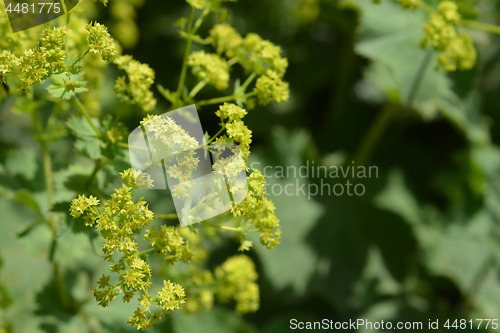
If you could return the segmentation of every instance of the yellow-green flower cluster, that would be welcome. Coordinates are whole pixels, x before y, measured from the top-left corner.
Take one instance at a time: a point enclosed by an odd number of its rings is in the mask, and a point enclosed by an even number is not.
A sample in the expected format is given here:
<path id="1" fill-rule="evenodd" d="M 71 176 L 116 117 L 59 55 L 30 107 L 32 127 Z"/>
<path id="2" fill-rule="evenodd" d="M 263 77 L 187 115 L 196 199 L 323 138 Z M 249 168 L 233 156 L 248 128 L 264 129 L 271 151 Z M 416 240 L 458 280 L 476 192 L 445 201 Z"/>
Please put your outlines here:
<path id="1" fill-rule="evenodd" d="M 70 212 L 73 217 L 79 217 L 86 212 L 84 219 L 86 226 L 95 226 L 105 241 L 102 246 L 105 260 L 111 262 L 110 271 L 119 274 L 117 283 L 111 283 L 111 276 L 103 275 L 94 291 L 94 296 L 101 306 L 105 307 L 119 295 L 123 294 L 122 302 L 128 302 L 136 296 L 137 292 L 141 293 L 139 304 L 143 307 L 136 310 L 128 322 L 138 329 L 144 330 L 151 327 L 160 320 L 161 316 L 181 307 L 185 301 L 185 291 L 179 284 L 164 280 L 164 286 L 154 298 L 149 295 L 152 273 L 150 265 L 146 262 L 138 251 L 138 245 L 133 237 L 134 232 L 141 229 L 145 229 L 153 219 L 153 214 L 141 198 L 136 204 L 132 198 L 131 192 L 132 188 L 124 184 L 121 189 L 117 189 L 99 211 L 97 207 L 99 201 L 93 197 L 80 196 L 71 203 Z M 186 262 L 190 260 L 191 256 L 188 244 L 184 241 L 175 228 L 163 226 L 159 231 L 155 226 L 146 232 L 144 238 L 150 242 L 153 247 L 145 252 L 153 251 L 157 254 L 162 255 L 167 263 L 173 263 L 179 260 Z M 123 182 L 134 185 L 136 181 L 134 171 L 130 169 L 122 173 Z M 162 311 L 150 311 L 151 302 Z M 117 261 L 115 250 L 122 254 L 121 258 Z"/>
<path id="2" fill-rule="evenodd" d="M 154 133 L 149 139 L 151 150 L 150 158 L 146 162 L 148 166 L 153 167 L 165 164 L 168 165 L 167 172 L 171 178 L 179 180 L 178 184 L 174 185 L 172 193 L 175 198 L 188 198 L 192 186 L 193 174 L 199 163 L 199 159 L 196 155 L 196 151 L 199 147 L 198 141 L 179 125 L 175 121 L 172 117 L 166 116 L 148 115 L 141 123 L 147 132 Z"/>
<path id="3" fill-rule="evenodd" d="M 5 50 L 0 53 L 0 84 L 5 82 L 5 80 L 6 76 L 10 74 L 12 72 L 13 68 L 17 63 L 17 58 L 9 51 Z"/>
<path id="4" fill-rule="evenodd" d="M 233 121 L 242 119 L 247 113 L 246 110 L 232 103 L 227 103 L 227 102 L 218 108 L 220 109 L 215 112 L 215 113 L 222 121 L 227 120 L 227 122 L 231 122 Z"/>
<path id="5" fill-rule="evenodd" d="M 139 300 L 139 303 L 143 308 L 138 307 L 136 311 L 134 311 L 134 316 L 129 318 L 128 322 L 135 328 L 139 330 L 146 330 L 152 327 L 160 321 L 163 315 L 167 314 L 176 309 L 180 309 L 186 301 L 185 300 L 185 290 L 178 284 L 170 282 L 170 280 L 166 281 L 164 279 L 164 287 L 158 292 L 156 297 L 152 298 L 149 294 L 145 293 Z M 150 308 L 152 303 L 162 310 L 161 312 L 157 311 L 152 312 Z M 148 318 L 148 312 L 150 315 Z"/>
<path id="6" fill-rule="evenodd" d="M 214 302 L 214 290 L 215 280 L 213 274 L 208 270 L 204 270 L 192 265 L 189 269 L 188 274 L 184 274 L 182 278 L 185 282 L 186 288 L 187 298 L 185 306 L 183 307 L 183 311 L 189 313 L 195 313 L 205 309 L 211 309 Z"/>
<path id="7" fill-rule="evenodd" d="M 19 59 L 19 66 L 24 76 L 21 80 L 23 86 L 40 85 L 43 80 L 55 73 L 61 73 L 66 71 L 65 61 L 66 55 L 64 47 L 64 37 L 70 32 L 64 27 L 59 27 L 52 29 L 47 29 L 43 31 L 37 46 L 24 51 L 23 55 Z"/>
<path id="8" fill-rule="evenodd" d="M 228 259 L 220 266 L 215 269 L 215 274 L 217 286 L 216 291 L 216 295 L 221 302 L 227 302 L 232 300 L 236 301 L 236 310 L 240 313 L 255 312 L 259 307 L 259 288 L 256 282 L 258 276 L 253 262 L 247 255 L 237 255 Z"/>
<path id="9" fill-rule="evenodd" d="M 100 54 L 101 58 L 105 61 L 110 62 L 114 60 L 118 56 L 118 52 L 115 45 L 113 40 L 108 31 L 107 27 L 96 22 L 85 25 L 88 32 L 87 42 L 91 53 Z"/>
<path id="10" fill-rule="evenodd" d="M 134 189 L 149 188 L 154 187 L 153 182 L 148 173 L 145 173 L 139 170 L 134 170 L 130 168 L 119 174 L 122 176 L 123 184 L 124 184 Z"/>
<path id="11" fill-rule="evenodd" d="M 139 29 L 136 23 L 137 13 L 137 8 L 142 6 L 145 2 L 142 0 L 122 0 L 118 1 L 111 1 L 110 13 L 113 18 L 113 22 L 110 28 L 111 31 L 123 47 L 130 48 L 134 47 L 139 40 L 139 36 L 140 34 Z"/>
<path id="12" fill-rule="evenodd" d="M 273 203 L 266 198 L 265 193 L 265 177 L 260 171 L 255 170 L 247 177 L 248 193 L 246 197 L 242 202 L 235 206 L 232 210 L 233 215 L 243 217 L 250 220 L 253 225 L 261 232 L 260 237 L 260 242 L 268 248 L 275 248 L 280 242 L 282 230 L 279 224 L 279 220 L 275 214 L 275 208 Z"/>
<path id="13" fill-rule="evenodd" d="M 220 3 L 223 2 L 235 2 L 238 0 L 186 0 L 190 5 L 197 9 L 209 9 L 212 11 L 218 11 L 220 8 Z"/>
<path id="14" fill-rule="evenodd" d="M 282 58 L 281 55 L 282 51 L 280 47 L 267 40 L 263 40 L 260 36 L 254 33 L 249 33 L 245 38 L 243 44 L 244 49 L 246 52 L 240 56 L 243 67 L 249 71 L 253 71 L 259 75 L 265 75 L 269 69 L 273 71 L 279 76 L 282 77 L 285 73 L 288 66 L 288 62 L 287 58 Z"/>
<path id="15" fill-rule="evenodd" d="M 229 75 L 229 67 L 226 61 L 216 54 L 210 54 L 203 51 L 198 51 L 192 53 L 189 57 L 187 63 L 192 69 L 193 74 L 197 77 L 199 81 L 205 81 L 219 90 L 223 90 L 228 87 Z"/>
<path id="16" fill-rule="evenodd" d="M 115 58 L 114 62 L 118 67 L 120 69 L 125 70 L 127 76 L 119 77 L 116 82 L 115 87 L 115 92 L 120 96 L 130 103 L 138 105 L 146 112 L 152 111 L 156 106 L 156 100 L 150 90 L 155 78 L 155 72 L 147 64 L 143 64 L 138 61 L 133 59 L 129 54 Z"/>
<path id="17" fill-rule="evenodd" d="M 207 40 L 216 50 L 219 55 L 225 55 L 231 62 L 237 61 L 244 67 L 247 72 L 252 72 L 259 76 L 254 91 L 260 104 L 267 104 L 274 100 L 278 103 L 287 101 L 289 97 L 289 87 L 287 82 L 282 80 L 288 66 L 288 59 L 281 57 L 282 51 L 280 47 L 275 45 L 267 40 L 263 40 L 258 34 L 250 33 L 244 38 L 233 28 L 226 24 L 217 24 L 210 31 Z M 247 108 L 251 106 L 253 99 L 246 99 L 245 97 L 244 102 L 248 103 Z"/>
<path id="18" fill-rule="evenodd" d="M 216 24 L 210 31 L 207 40 L 216 50 L 219 55 L 225 54 L 226 58 L 231 58 L 235 57 L 238 53 L 243 43 L 243 39 L 237 31 L 231 26 L 227 24 Z"/>
<path id="19" fill-rule="evenodd" d="M 422 5 L 421 0 L 398 0 L 398 1 L 401 5 L 404 8 L 414 10 L 418 8 Z"/>
<path id="20" fill-rule="evenodd" d="M 233 142 L 238 144 L 240 148 L 243 159 L 246 160 L 250 153 L 250 145 L 252 141 L 252 131 L 248 129 L 248 128 L 241 119 L 247 114 L 246 110 L 232 103 L 224 103 L 224 105 L 220 106 L 218 111 L 216 111 L 216 115 L 220 117 L 223 122 L 227 121 L 224 126 L 228 135 L 216 138 L 216 142 Z"/>
<path id="21" fill-rule="evenodd" d="M 153 227 L 148 230 L 147 231 L 144 237 L 154 249 L 154 254 L 159 257 L 163 257 L 165 261 L 170 264 L 180 261 L 185 262 L 185 263 L 190 261 L 193 255 L 187 241 L 184 241 L 179 232 L 178 228 L 171 226 L 162 225 L 160 229 Z"/>
<path id="22" fill-rule="evenodd" d="M 255 72 L 259 75 L 265 74 L 268 69 L 272 70 L 282 77 L 286 71 L 288 64 L 288 60 L 281 57 L 282 51 L 280 47 L 267 40 L 263 40 L 260 36 L 254 33 L 250 33 L 243 39 L 235 29 L 226 24 L 217 24 L 210 30 L 208 40 L 215 48 L 218 54 L 224 53 L 229 58 L 237 56 L 239 61 L 246 70 Z"/>
<path id="23" fill-rule="evenodd" d="M 81 194 L 78 198 L 73 200 L 70 207 L 70 214 L 73 218 L 77 218 L 81 216 L 84 212 L 90 211 L 91 208 L 96 206 L 99 204 L 99 200 L 93 196 L 87 197 Z"/>
<path id="24" fill-rule="evenodd" d="M 257 81 L 254 90 L 256 93 L 260 104 L 264 105 L 268 104 L 273 100 L 279 103 L 284 102 L 288 100 L 290 91 L 288 82 L 284 82 L 278 74 L 272 70 L 268 70 L 265 75 L 261 76 Z"/>
<path id="25" fill-rule="evenodd" d="M 456 3 L 452 1 L 443 1 L 438 6 L 438 12 L 431 13 L 429 16 L 429 23 L 425 25 L 424 32 L 424 38 L 422 42 L 422 46 L 431 45 L 441 53 L 438 60 L 439 62 L 438 66 L 447 71 L 454 71 L 458 69 L 467 70 L 473 68 L 477 60 L 477 52 L 469 35 L 463 32 L 457 32 L 457 25 L 461 18 Z"/>

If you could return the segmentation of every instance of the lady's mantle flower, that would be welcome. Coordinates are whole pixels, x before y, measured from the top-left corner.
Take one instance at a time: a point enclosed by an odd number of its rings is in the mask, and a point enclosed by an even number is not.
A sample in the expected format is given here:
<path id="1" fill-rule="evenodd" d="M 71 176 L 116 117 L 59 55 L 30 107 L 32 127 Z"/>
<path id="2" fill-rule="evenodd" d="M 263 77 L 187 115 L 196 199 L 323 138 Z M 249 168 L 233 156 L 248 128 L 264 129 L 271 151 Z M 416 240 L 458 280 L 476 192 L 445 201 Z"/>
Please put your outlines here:
<path id="1" fill-rule="evenodd" d="M 108 32 L 107 27 L 96 22 L 85 25 L 88 32 L 88 36 L 87 39 L 89 47 L 90 52 L 97 54 L 100 54 L 101 58 L 105 61 L 110 62 L 114 60 L 118 56 L 118 52 L 112 38 Z"/>
<path id="2" fill-rule="evenodd" d="M 205 81 L 219 90 L 223 90 L 228 87 L 229 75 L 229 67 L 226 61 L 216 54 L 209 54 L 202 51 L 198 51 L 192 53 L 189 57 L 187 63 L 192 69 L 193 74 L 197 77 L 199 81 Z"/>

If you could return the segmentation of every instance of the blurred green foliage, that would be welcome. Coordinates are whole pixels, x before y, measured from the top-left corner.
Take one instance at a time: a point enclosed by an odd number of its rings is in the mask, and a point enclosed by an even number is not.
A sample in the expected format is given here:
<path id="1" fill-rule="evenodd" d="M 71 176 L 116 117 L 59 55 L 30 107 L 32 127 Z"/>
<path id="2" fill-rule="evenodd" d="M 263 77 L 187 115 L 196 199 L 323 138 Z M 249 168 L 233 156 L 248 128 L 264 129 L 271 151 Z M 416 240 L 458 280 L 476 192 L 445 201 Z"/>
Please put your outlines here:
<path id="1" fill-rule="evenodd" d="M 271 195 L 283 228 L 281 244 L 271 251 L 255 246 L 250 253 L 258 265 L 262 308 L 256 313 L 242 317 L 223 307 L 195 315 L 172 312 L 155 332 L 288 332 L 292 318 L 304 321 L 366 319 L 374 321 L 419 321 L 457 319 L 500 318 L 500 130 L 497 125 L 500 121 L 500 36 L 480 31 L 470 31 L 479 53 L 479 62 L 472 71 L 449 73 L 435 70 L 436 53 L 419 48 L 426 16 L 423 11 L 404 11 L 395 1 L 384 0 L 379 5 L 367 0 L 338 1 L 330 0 L 243 0 L 230 6 L 229 20 L 241 33 L 255 32 L 281 46 L 290 62 L 286 77 L 292 90 L 289 103 L 272 106 L 270 113 L 258 106 L 248 114 L 246 123 L 255 133 L 250 162 L 260 162 L 262 166 L 300 166 L 313 161 L 318 165 L 377 165 L 379 177 L 360 180 L 367 189 L 363 196 L 335 196 Z M 128 303 L 104 309 L 87 300 L 87 292 L 106 269 L 95 250 L 94 236 L 68 219 L 60 233 L 55 253 L 50 253 L 52 238 L 48 229 L 37 222 L 43 209 L 32 196 L 43 196 L 44 182 L 36 146 L 22 129 L 24 119 L 12 114 L 6 101 L 0 107 L 0 185 L 19 190 L 3 194 L 14 200 L 0 199 L 1 225 L 0 239 L 1 269 L 0 317 L 17 332 L 79 332 L 84 331 L 131 332 L 124 319 L 133 309 Z M 125 51 L 156 70 L 156 82 L 175 87 L 184 45 L 171 27 L 180 15 L 187 15 L 184 1 L 148 0 L 137 12 L 136 22 L 140 35 L 137 45 Z M 458 2 L 463 17 L 500 23 L 500 3 L 491 0 Z M 85 182 L 92 170 L 85 164 L 75 164 L 71 175 L 56 173 L 56 183 L 69 183 L 75 191 L 55 195 L 71 196 L 88 186 Z M 97 158 L 101 149 L 93 144 L 93 131 L 87 124 L 74 119 L 67 126 L 80 134 L 78 148 Z M 216 266 L 239 246 L 233 239 L 223 238 L 212 250 L 211 265 Z M 210 133 L 218 128 L 212 115 L 216 107 L 204 106 L 200 111 L 201 122 Z M 159 214 L 173 208 L 168 197 L 154 196 L 148 199 Z M 73 151 L 63 139 L 53 149 L 56 165 Z M 70 268 L 64 276 L 53 274 L 49 259 L 52 255 Z M 140 116 L 122 104 L 124 121 L 129 128 L 134 128 Z M 58 275 L 69 289 L 66 298 L 74 307 L 65 307 L 59 297 L 61 282 L 51 278 Z M 295 183 L 296 179 L 268 178 L 269 185 Z M 104 24 L 115 20 L 106 8 L 98 16 Z M 298 179 L 299 184 L 321 184 L 320 178 Z M 103 93 L 103 109 L 116 107 Z M 112 173 L 127 163 L 119 160 L 107 172 Z M 108 178 L 104 172 L 95 181 L 108 185 Z M 60 201 L 60 211 L 67 211 L 68 202 Z M 337 179 L 322 179 L 333 186 Z"/>

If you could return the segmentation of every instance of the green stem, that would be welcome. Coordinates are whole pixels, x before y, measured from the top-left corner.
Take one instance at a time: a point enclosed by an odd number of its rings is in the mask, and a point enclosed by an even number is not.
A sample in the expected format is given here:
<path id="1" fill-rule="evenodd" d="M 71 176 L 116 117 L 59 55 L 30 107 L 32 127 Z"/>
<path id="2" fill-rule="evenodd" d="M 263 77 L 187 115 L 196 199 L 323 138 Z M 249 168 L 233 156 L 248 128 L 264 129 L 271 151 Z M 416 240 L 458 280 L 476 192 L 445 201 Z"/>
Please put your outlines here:
<path id="1" fill-rule="evenodd" d="M 67 14 L 67 8 L 65 4 L 65 1 L 64 0 L 60 0 L 60 2 L 63 8 L 64 14 Z M 67 19 L 67 24 L 69 20 L 70 19 Z"/>
<path id="2" fill-rule="evenodd" d="M 72 63 L 68 69 L 69 72 L 71 72 L 71 71 L 74 67 L 75 66 L 90 52 L 90 49 L 87 49 L 79 58 Z"/>
<path id="3" fill-rule="evenodd" d="M 121 142 L 118 142 L 117 145 L 118 146 L 122 148 L 128 149 L 132 149 L 142 151 L 148 151 L 148 149 L 142 147 L 132 146 L 129 145 Z"/>
<path id="4" fill-rule="evenodd" d="M 498 34 L 500 34 L 500 26 L 484 23 L 476 21 L 468 20 L 461 20 L 460 23 L 463 26 L 477 29 Z"/>
<path id="5" fill-rule="evenodd" d="M 353 158 L 357 165 L 364 165 L 370 158 L 382 135 L 389 124 L 393 118 L 394 112 L 399 109 L 399 107 L 391 103 L 385 105 L 381 113 L 380 112 L 375 121 L 371 126 L 366 134 L 363 139 Z"/>
<path id="6" fill-rule="evenodd" d="M 149 249 L 138 253 L 138 256 L 140 256 L 147 253 L 151 252 L 155 250 L 154 248 L 151 248 Z"/>
<path id="7" fill-rule="evenodd" d="M 394 115 L 400 108 L 396 105 L 392 103 L 388 103 L 384 107 L 382 111 L 379 115 L 366 134 L 354 156 L 354 160 L 359 165 L 364 165 L 370 158 L 383 133 L 393 119 Z M 416 74 L 406 104 L 407 109 L 411 107 L 422 82 L 426 71 L 432 57 L 432 52 L 430 49 L 426 54 Z"/>
<path id="8" fill-rule="evenodd" d="M 256 76 L 256 73 L 254 72 L 252 73 L 251 73 L 247 79 L 239 89 L 243 90 L 241 91 L 246 91 L 247 86 L 251 83 Z"/>
<path id="9" fill-rule="evenodd" d="M 44 170 L 46 185 L 48 199 L 49 207 L 52 207 L 54 190 L 53 189 L 53 177 L 51 163 L 51 158 L 50 153 L 48 149 L 47 143 L 44 141 L 41 142 L 42 147 L 43 161 Z"/>
<path id="10" fill-rule="evenodd" d="M 193 28 L 191 32 L 192 35 L 194 35 L 197 31 L 201 25 L 204 19 L 210 12 L 210 8 L 205 8 L 201 15 L 200 16 L 195 23 Z"/>
<path id="11" fill-rule="evenodd" d="M 200 106 L 205 105 L 217 104 L 221 103 L 235 100 L 238 97 L 234 94 L 232 95 L 222 97 L 205 100 L 200 101 L 196 103 L 196 104 Z M 244 95 L 245 98 L 251 97 L 257 94 L 255 93 L 257 92 L 251 92 Z"/>
<path id="12" fill-rule="evenodd" d="M 207 145 L 208 144 L 218 137 L 218 135 L 220 135 L 225 128 L 225 126 L 223 126 L 216 134 L 207 141 Z"/>
<path id="13" fill-rule="evenodd" d="M 49 207 L 52 207 L 54 189 L 53 191 L 53 177 L 51 163 L 51 158 L 47 143 L 43 137 L 43 130 L 42 125 L 38 117 L 36 110 L 33 110 L 32 115 L 33 122 L 39 137 L 40 137 L 40 142 L 42 150 L 43 160 L 43 165 L 45 181 L 46 188 Z"/>
<path id="14" fill-rule="evenodd" d="M 189 94 L 190 99 L 191 98 L 194 98 L 199 91 L 204 88 L 204 86 L 208 83 L 205 81 L 201 81 L 195 86 Z"/>
<path id="15" fill-rule="evenodd" d="M 91 119 L 90 116 L 84 107 L 79 100 L 74 94 L 72 97 L 72 98 L 80 112 L 82 113 L 89 123 L 96 134 L 100 139 L 101 135 L 100 131 L 96 128 Z"/>
<path id="16" fill-rule="evenodd" d="M 186 78 L 187 64 L 187 60 L 190 53 L 190 52 L 192 41 L 191 35 L 193 27 L 194 8 L 195 7 L 191 6 L 188 25 L 188 33 L 185 51 L 183 61 L 180 77 L 177 90 L 177 95 L 180 96 L 181 91 L 184 86 L 185 76 Z"/>
<path id="17" fill-rule="evenodd" d="M 59 264 L 55 263 L 54 262 L 53 267 L 54 275 L 57 282 L 58 290 L 61 301 L 63 308 L 67 309 L 69 305 L 69 301 L 67 292 L 66 285 L 63 274 L 62 273 Z"/>
<path id="18" fill-rule="evenodd" d="M 86 190 L 88 190 L 93 180 L 97 174 L 97 173 L 101 168 L 103 166 L 102 161 L 101 159 L 97 159 L 95 162 L 95 165 L 92 173 L 87 180 L 85 187 Z"/>
<path id="19" fill-rule="evenodd" d="M 154 215 L 153 219 L 177 219 L 178 217 L 178 215 L 176 214 L 164 214 L 162 215 Z"/>
<path id="20" fill-rule="evenodd" d="M 209 222 L 203 221 L 202 223 L 206 225 L 221 229 L 223 230 L 236 232 L 241 233 L 241 230 L 238 228 L 222 226 L 214 224 Z"/>
<path id="21" fill-rule="evenodd" d="M 232 58 L 227 61 L 227 65 L 230 67 L 237 63 L 239 59 L 236 55 L 235 57 Z"/>
<path id="22" fill-rule="evenodd" d="M 426 1 L 422 1 L 420 2 L 423 9 L 429 13 L 435 12 L 436 10 L 432 7 L 426 3 L 424 2 Z"/>

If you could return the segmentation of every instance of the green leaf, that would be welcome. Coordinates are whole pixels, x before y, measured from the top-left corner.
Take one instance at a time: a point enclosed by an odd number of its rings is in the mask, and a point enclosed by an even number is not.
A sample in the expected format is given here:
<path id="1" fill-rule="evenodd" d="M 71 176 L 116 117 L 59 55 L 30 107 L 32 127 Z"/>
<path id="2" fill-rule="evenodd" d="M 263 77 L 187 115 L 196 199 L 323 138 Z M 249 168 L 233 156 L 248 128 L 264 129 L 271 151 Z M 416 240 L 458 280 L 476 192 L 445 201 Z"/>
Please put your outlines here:
<path id="1" fill-rule="evenodd" d="M 75 144 L 76 149 L 81 153 L 93 159 L 96 159 L 102 157 L 102 150 L 103 145 L 102 141 L 98 138 L 95 132 L 92 127 L 85 118 L 73 117 L 67 122 L 67 125 L 78 139 Z M 96 127 L 100 127 L 96 121 Z"/>
<path id="2" fill-rule="evenodd" d="M 178 333 L 185 332 L 197 332 L 238 333 L 252 333 L 257 332 L 241 318 L 237 316 L 232 312 L 218 308 L 214 308 L 209 311 L 203 311 L 196 314 L 188 315 L 181 313 L 176 313 L 173 319 L 173 325 L 174 331 Z"/>
<path id="3" fill-rule="evenodd" d="M 405 10 L 397 2 L 385 1 L 379 4 L 375 4 L 370 0 L 360 0 L 356 2 L 362 7 L 361 16 L 361 28 L 360 37 L 355 47 L 357 53 L 371 60 L 371 64 L 365 72 L 365 78 L 390 99 L 405 105 L 411 103 L 411 107 L 424 119 L 434 119 L 440 112 L 452 124 L 456 126 L 470 142 L 483 144 L 489 141 L 488 130 L 479 112 L 478 94 L 473 95 L 464 104 L 452 90 L 451 81 L 445 72 L 436 70 L 437 54 L 432 49 L 424 50 L 419 45 L 423 35 L 423 27 L 428 19 L 425 10 L 415 11 Z"/>
<path id="4" fill-rule="evenodd" d="M 35 211 L 41 215 L 42 211 L 38 202 L 35 198 L 32 193 L 27 190 L 22 189 L 24 190 L 19 190 L 13 193 L 11 199 L 14 201 L 24 204 Z"/>
<path id="5" fill-rule="evenodd" d="M 7 155 L 5 162 L 5 166 L 9 173 L 13 175 L 18 175 L 23 177 L 27 180 L 32 180 L 36 174 L 38 169 L 37 156 L 35 150 L 15 150 Z"/>
<path id="6" fill-rule="evenodd" d="M 87 140 L 79 139 L 75 142 L 75 148 L 81 153 L 86 155 L 92 159 L 96 160 L 97 159 L 101 157 L 102 157 L 101 151 L 102 145 L 102 141 L 96 138 L 94 139 Z"/>
<path id="7" fill-rule="evenodd" d="M 67 122 L 67 126 L 70 128 L 74 135 L 82 139 L 87 139 L 87 140 L 95 138 L 97 138 L 97 136 L 95 132 L 92 127 L 85 118 L 81 117 L 78 117 L 74 116 Z M 99 126 L 95 121 L 93 125 Z"/>
<path id="8" fill-rule="evenodd" d="M 52 74 L 51 79 L 55 82 L 50 85 L 47 88 L 49 95 L 56 99 L 64 99 L 68 100 L 74 95 L 80 93 L 88 91 L 85 87 L 86 82 L 82 80 L 82 75 L 76 75 L 74 74 L 69 76 L 65 73 L 63 74 Z M 75 92 L 71 91 L 66 92 L 66 83 L 70 81 L 75 81 L 79 87 L 75 88 Z"/>
<path id="9" fill-rule="evenodd" d="M 305 295 L 310 278 L 316 273 L 318 259 L 312 248 L 307 242 L 308 234 L 316 222 L 323 213 L 323 208 L 317 203 L 301 195 L 288 196 L 284 195 L 273 195 L 271 190 L 273 185 L 282 187 L 287 185 L 287 180 L 271 177 L 267 179 L 267 190 L 270 198 L 276 206 L 276 215 L 280 219 L 283 232 L 280 244 L 275 248 L 270 250 L 261 245 L 257 234 L 250 234 L 249 238 L 255 245 L 251 248 L 257 252 L 262 263 L 265 275 L 276 290 L 283 290 L 290 287 L 296 295 Z M 274 133 L 273 139 L 275 150 L 266 151 L 266 155 L 252 154 L 249 162 L 250 166 L 262 171 L 265 166 L 289 165 L 297 167 L 302 165 L 302 156 L 309 140 L 306 134 L 300 131 L 294 132 L 288 132 L 283 129 L 277 129 Z M 307 187 L 307 180 L 299 179 L 297 185 Z M 293 186 L 297 186 L 294 181 Z"/>

